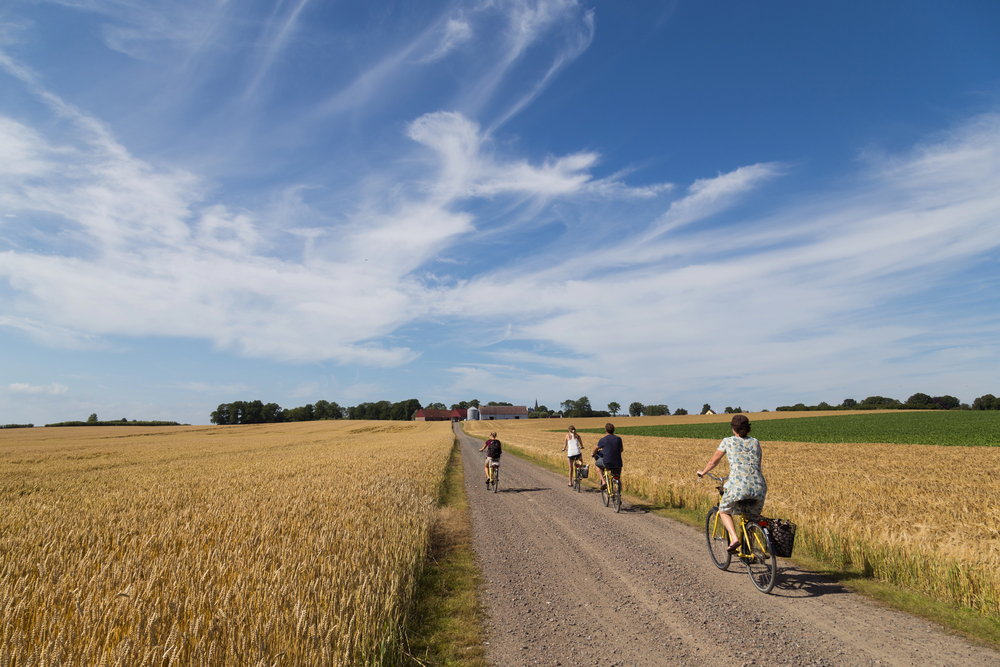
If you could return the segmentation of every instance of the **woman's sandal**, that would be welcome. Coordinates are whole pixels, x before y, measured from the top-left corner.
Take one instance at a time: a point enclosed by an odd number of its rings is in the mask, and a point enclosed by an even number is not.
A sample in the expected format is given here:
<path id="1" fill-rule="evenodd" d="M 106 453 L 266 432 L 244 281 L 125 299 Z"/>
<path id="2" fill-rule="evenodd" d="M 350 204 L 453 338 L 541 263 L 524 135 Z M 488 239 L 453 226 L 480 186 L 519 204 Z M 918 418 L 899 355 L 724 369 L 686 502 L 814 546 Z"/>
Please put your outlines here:
<path id="1" fill-rule="evenodd" d="M 740 542 L 738 541 L 730 545 L 727 549 L 727 553 L 734 554 L 738 552 L 740 547 Z"/>

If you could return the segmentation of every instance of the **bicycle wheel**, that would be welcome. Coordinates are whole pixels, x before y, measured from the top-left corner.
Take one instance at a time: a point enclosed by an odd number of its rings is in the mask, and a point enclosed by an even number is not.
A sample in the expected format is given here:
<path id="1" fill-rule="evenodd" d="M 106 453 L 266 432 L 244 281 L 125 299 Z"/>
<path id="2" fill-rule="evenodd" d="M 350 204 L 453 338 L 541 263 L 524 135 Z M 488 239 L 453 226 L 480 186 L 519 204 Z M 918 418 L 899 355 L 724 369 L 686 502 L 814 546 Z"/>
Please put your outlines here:
<path id="1" fill-rule="evenodd" d="M 497 494 L 498 487 L 499 471 L 498 467 L 492 467 L 492 476 L 493 492 Z"/>
<path id="2" fill-rule="evenodd" d="M 615 513 L 620 513 L 622 505 L 621 490 L 621 484 L 620 479 L 612 479 L 613 490 L 612 501 Z"/>
<path id="3" fill-rule="evenodd" d="M 581 492 L 581 484 L 580 467 L 575 465 L 574 472 L 574 487 L 577 492 Z"/>
<path id="4" fill-rule="evenodd" d="M 709 511 L 706 521 L 706 537 L 709 553 L 714 564 L 721 570 L 726 570 L 731 562 L 732 554 L 728 552 L 729 539 L 725 528 L 718 516 L 718 507 L 714 507 Z"/>
<path id="5" fill-rule="evenodd" d="M 606 477 L 602 472 L 600 477 L 601 481 L 601 493 L 602 501 L 605 506 L 609 506 L 610 500 L 610 489 L 607 484 Z"/>
<path id="6" fill-rule="evenodd" d="M 770 538 L 762 528 L 755 523 L 749 523 L 746 528 L 747 535 L 749 540 L 749 550 L 753 555 L 745 560 L 748 573 L 756 588 L 764 593 L 770 593 L 775 584 L 777 568 L 773 545 Z"/>

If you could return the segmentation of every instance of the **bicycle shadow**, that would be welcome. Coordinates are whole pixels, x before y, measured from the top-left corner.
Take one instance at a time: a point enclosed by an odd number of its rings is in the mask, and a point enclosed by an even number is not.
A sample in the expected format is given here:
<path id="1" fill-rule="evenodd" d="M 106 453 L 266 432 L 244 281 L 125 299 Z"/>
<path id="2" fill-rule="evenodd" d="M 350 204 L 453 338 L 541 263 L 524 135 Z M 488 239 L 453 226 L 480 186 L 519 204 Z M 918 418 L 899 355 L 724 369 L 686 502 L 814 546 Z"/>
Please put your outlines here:
<path id="1" fill-rule="evenodd" d="M 803 570 L 791 564 L 782 566 L 780 562 L 773 594 L 781 594 L 786 597 L 821 597 L 831 595 L 844 595 L 853 593 L 850 589 L 838 582 L 820 574 Z"/>
<path id="2" fill-rule="evenodd" d="M 510 488 L 498 489 L 497 493 L 519 493 L 532 492 L 547 491 L 551 490 L 551 487 L 534 487 L 532 488 Z"/>

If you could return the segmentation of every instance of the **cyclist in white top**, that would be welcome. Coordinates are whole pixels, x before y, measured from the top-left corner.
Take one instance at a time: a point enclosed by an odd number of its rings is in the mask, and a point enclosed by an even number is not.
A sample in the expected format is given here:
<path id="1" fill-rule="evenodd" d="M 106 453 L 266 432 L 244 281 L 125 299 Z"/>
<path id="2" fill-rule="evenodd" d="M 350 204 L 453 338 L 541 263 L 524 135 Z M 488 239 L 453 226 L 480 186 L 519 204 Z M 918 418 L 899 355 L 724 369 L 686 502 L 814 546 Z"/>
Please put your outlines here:
<path id="1" fill-rule="evenodd" d="M 569 486 L 573 488 L 574 474 L 574 461 L 581 460 L 582 456 L 582 441 L 574 426 L 570 425 L 566 434 L 564 446 L 560 451 L 567 451 L 569 470 Z"/>

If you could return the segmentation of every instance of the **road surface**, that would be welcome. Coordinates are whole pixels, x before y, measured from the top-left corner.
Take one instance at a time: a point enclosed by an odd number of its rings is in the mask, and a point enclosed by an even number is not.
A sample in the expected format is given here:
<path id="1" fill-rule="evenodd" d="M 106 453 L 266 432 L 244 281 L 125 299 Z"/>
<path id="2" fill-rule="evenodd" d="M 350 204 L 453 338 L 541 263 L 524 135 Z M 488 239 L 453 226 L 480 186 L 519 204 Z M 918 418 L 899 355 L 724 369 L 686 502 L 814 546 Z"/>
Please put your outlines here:
<path id="1" fill-rule="evenodd" d="M 494 666 L 619 666 L 866 665 L 949 665 L 997 667 L 1000 653 L 944 632 L 938 625 L 878 606 L 838 585 L 779 559 L 778 583 L 771 595 L 759 594 L 737 561 L 721 572 L 709 561 L 703 531 L 641 511 L 626 502 L 620 515 L 603 506 L 598 490 L 572 491 L 564 474 L 560 476 L 505 453 L 502 459 L 499 493 L 486 491 L 480 441 L 465 435 L 457 424 L 474 533 L 474 544 L 484 577 L 483 602 L 489 619 L 487 656 Z M 554 435 L 553 449 L 562 446 Z"/>

